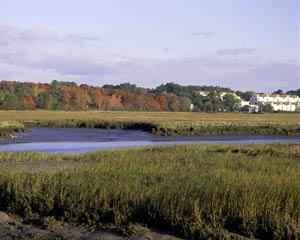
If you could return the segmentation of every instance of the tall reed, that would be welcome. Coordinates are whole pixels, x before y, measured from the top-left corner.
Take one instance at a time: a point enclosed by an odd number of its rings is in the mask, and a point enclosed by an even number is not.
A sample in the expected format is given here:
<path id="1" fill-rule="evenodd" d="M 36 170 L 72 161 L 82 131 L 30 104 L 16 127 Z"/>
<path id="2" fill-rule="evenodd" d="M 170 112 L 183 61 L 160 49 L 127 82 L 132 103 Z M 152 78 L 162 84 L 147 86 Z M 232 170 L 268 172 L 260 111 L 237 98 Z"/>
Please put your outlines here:
<path id="1" fill-rule="evenodd" d="M 300 237 L 300 144 L 276 144 L 269 145 L 225 146 L 191 145 L 160 147 L 151 147 L 139 149 L 109 150 L 77 155 L 52 155 L 33 153 L 1 153 L 0 162 L 9 162 L 14 158 L 26 161 L 69 161 L 90 162 L 94 164 L 76 169 L 60 168 L 50 171 L 41 168 L 34 171 L 17 170 L 13 171 L 0 168 L 0 205 L 2 209 L 21 214 L 29 218 L 36 214 L 55 217 L 66 221 L 101 225 L 110 223 L 120 227 L 132 222 L 138 222 L 175 231 L 188 239 L 222 238 L 226 232 L 233 232 L 244 236 L 265 239 L 296 239 Z"/>

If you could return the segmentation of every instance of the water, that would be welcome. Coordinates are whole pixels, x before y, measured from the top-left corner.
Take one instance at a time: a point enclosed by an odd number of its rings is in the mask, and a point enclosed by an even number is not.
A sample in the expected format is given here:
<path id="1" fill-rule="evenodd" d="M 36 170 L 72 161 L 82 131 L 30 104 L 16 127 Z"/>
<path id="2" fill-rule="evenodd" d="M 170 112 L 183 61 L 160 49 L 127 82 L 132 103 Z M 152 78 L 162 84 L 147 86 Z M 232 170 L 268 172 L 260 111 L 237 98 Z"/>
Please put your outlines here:
<path id="1" fill-rule="evenodd" d="M 31 128 L 29 132 L 17 134 L 15 138 L 0 140 L 0 151 L 34 151 L 54 153 L 80 153 L 105 149 L 125 148 L 163 145 L 186 144 L 248 144 L 253 143 L 257 144 L 264 143 L 300 143 L 300 137 L 292 137 L 281 135 L 272 136 L 264 135 L 230 136 L 179 136 L 173 137 L 153 136 L 146 132 L 134 130 L 112 130 L 98 129 L 76 128 Z"/>

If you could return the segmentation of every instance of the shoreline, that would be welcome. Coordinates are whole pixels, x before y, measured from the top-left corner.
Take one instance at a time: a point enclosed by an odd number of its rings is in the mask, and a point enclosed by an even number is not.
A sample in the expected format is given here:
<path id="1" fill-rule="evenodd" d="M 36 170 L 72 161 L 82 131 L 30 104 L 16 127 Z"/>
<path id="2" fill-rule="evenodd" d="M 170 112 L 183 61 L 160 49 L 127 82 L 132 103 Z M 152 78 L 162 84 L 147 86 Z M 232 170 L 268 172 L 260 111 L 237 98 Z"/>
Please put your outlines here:
<path id="1" fill-rule="evenodd" d="M 89 111 L 74 112 L 68 111 L 53 111 L 38 110 L 34 111 L 0 111 L 0 121 L 12 122 L 12 121 L 21 123 L 26 127 L 53 127 L 76 128 L 122 129 L 139 130 L 145 131 L 158 136 L 185 136 L 208 135 L 253 135 L 257 134 L 266 135 L 281 135 L 300 136 L 300 114 L 256 114 L 234 113 L 204 113 L 182 112 L 133 112 Z"/>

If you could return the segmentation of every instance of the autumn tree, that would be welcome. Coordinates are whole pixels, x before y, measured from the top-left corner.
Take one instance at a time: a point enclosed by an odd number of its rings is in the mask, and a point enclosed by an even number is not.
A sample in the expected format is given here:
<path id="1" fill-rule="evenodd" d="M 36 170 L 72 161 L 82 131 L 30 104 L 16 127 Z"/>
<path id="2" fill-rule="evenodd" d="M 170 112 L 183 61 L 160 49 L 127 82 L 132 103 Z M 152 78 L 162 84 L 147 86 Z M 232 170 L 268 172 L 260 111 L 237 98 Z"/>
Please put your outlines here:
<path id="1" fill-rule="evenodd" d="M 168 110 L 168 103 L 167 94 L 163 94 L 156 96 L 155 99 L 158 104 L 160 108 L 159 110 L 166 111 Z"/>
<path id="2" fill-rule="evenodd" d="M 91 87 L 89 91 L 89 95 L 91 100 L 91 104 L 93 108 L 98 109 L 104 109 L 104 99 L 105 97 L 103 93 L 101 88 L 97 87 Z"/>
<path id="3" fill-rule="evenodd" d="M 20 104 L 20 108 L 23 109 L 34 109 L 36 106 L 36 104 L 33 98 L 34 97 L 29 96 L 25 96 L 25 97 L 20 98 L 19 102 Z"/>

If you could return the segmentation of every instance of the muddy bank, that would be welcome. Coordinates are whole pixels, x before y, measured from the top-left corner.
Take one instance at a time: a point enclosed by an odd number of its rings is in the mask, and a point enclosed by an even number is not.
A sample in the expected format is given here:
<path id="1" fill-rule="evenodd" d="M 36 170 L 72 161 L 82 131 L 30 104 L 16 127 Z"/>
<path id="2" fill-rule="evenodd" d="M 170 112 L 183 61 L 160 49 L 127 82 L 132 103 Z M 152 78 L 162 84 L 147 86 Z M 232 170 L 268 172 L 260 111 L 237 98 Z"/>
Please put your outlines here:
<path id="1" fill-rule="evenodd" d="M 117 235 L 118 229 L 112 227 L 108 227 L 100 229 L 99 227 L 68 224 L 64 222 L 58 221 L 51 217 L 43 218 L 38 217 L 31 220 L 25 220 L 20 217 L 13 215 L 9 215 L 4 212 L 0 212 L 0 239 L 10 240 L 21 239 L 41 239 L 45 240 L 62 239 L 70 240 L 89 239 L 94 240 L 98 239 L 105 240 L 123 240 L 127 239 L 138 240 L 153 240 L 157 239 L 168 240 L 177 240 L 181 239 L 170 234 L 161 232 L 139 225 L 131 225 L 133 232 L 132 236 L 125 236 Z"/>
<path id="2" fill-rule="evenodd" d="M 26 240 L 41 240 L 39 239 L 48 240 L 58 239 L 69 240 L 85 240 L 89 239 L 94 240 L 181 240 L 183 239 L 170 232 L 161 231 L 157 229 L 148 228 L 148 227 L 137 224 L 131 224 L 130 226 L 126 226 L 122 229 L 118 229 L 112 226 L 101 227 L 70 224 L 56 220 L 52 217 L 37 217 L 30 220 L 25 220 L 19 216 L 13 215 L 0 211 L 0 239 L 11 240 L 21 239 Z M 220 238 L 226 240 L 249 240 L 251 239 L 236 234 L 224 231 Z M 124 236 L 127 234 L 131 236 Z M 119 235 L 122 233 L 125 235 Z"/>

